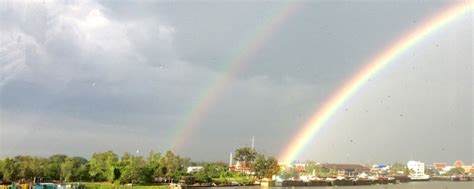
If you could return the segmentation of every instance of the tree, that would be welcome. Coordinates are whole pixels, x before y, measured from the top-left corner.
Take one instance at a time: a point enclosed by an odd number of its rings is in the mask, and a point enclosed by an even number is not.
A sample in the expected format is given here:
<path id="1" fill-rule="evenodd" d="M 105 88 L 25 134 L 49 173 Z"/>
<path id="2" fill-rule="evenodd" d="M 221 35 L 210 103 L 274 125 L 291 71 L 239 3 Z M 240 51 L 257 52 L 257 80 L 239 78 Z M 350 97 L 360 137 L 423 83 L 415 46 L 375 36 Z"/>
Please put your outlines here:
<path id="1" fill-rule="evenodd" d="M 124 183 L 144 183 L 149 182 L 149 175 L 147 172 L 147 168 L 146 166 L 147 164 L 145 160 L 142 156 L 135 156 L 128 154 L 130 153 L 125 153 L 121 160 L 119 164 L 120 174 L 120 181 Z"/>
<path id="2" fill-rule="evenodd" d="M 31 179 L 35 174 L 33 171 L 32 165 L 33 159 L 31 156 L 17 156 L 13 159 L 15 159 L 15 162 L 18 169 L 18 176 L 17 174 L 18 179 Z"/>
<path id="3" fill-rule="evenodd" d="M 107 152 L 98 153 L 94 153 L 90 161 L 90 168 L 89 173 L 92 179 L 96 181 L 107 181 L 112 182 L 116 177 L 116 165 L 118 161 L 118 155 L 111 151 L 107 151 Z"/>
<path id="4" fill-rule="evenodd" d="M 255 176 L 257 176 L 257 178 L 270 178 L 274 175 L 278 174 L 280 170 L 280 168 L 276 159 L 272 157 L 265 157 L 264 155 L 260 154 L 258 154 L 256 158 L 255 163 L 253 166 L 253 167 L 255 171 Z"/>
<path id="5" fill-rule="evenodd" d="M 16 164 L 15 160 L 10 158 L 6 158 L 4 161 L 3 166 L 3 179 L 9 181 L 14 181 L 18 179 L 18 171 L 19 173 L 18 167 Z"/>
<path id="6" fill-rule="evenodd" d="M 55 180 L 62 180 L 61 173 L 61 163 L 62 165 L 65 161 L 67 157 L 66 155 L 58 154 L 57 155 L 53 155 L 48 158 L 46 166 L 45 165 L 44 175 L 49 178 Z"/>
<path id="7" fill-rule="evenodd" d="M 446 173 L 449 175 L 461 175 L 465 173 L 465 170 L 461 167 L 456 167 L 451 169 Z"/>
<path id="8" fill-rule="evenodd" d="M 170 151 L 167 151 L 160 161 L 161 167 L 161 174 L 169 178 L 178 179 L 178 178 L 186 173 L 185 168 L 183 162 L 179 156 L 177 156 Z"/>
<path id="9" fill-rule="evenodd" d="M 3 172 L 4 166 L 4 160 L 0 159 L 0 179 L 4 179 L 3 178 L 4 173 L 3 175 L 4 170 Z"/>
<path id="10" fill-rule="evenodd" d="M 44 176 L 44 172 L 43 168 L 45 164 L 46 164 L 48 160 L 44 158 L 35 157 L 29 156 L 17 156 L 13 159 L 15 159 L 16 165 L 18 168 L 18 176 L 17 174 L 18 179 L 23 179 L 31 181 L 35 177 L 40 177 Z"/>
<path id="11" fill-rule="evenodd" d="M 48 161 L 48 159 L 47 158 L 39 157 L 33 157 L 33 158 L 30 165 L 34 177 L 45 177 L 45 165 L 47 165 Z"/>
<path id="12" fill-rule="evenodd" d="M 255 161 L 255 160 L 257 156 L 257 152 L 251 148 L 249 147 L 246 147 L 242 148 L 236 149 L 233 159 L 236 161 L 244 162 L 247 163 Z"/>
<path id="13" fill-rule="evenodd" d="M 134 156 L 129 153 L 125 153 L 119 162 L 119 155 L 111 151 L 99 152 L 93 154 L 90 161 L 81 157 L 70 157 L 60 154 L 51 156 L 48 158 L 29 156 L 18 156 L 11 158 L 0 159 L 0 180 L 11 181 L 24 181 L 31 182 L 35 177 L 67 182 L 84 181 L 107 181 L 112 182 L 118 180 L 122 182 L 137 183 L 150 183 L 153 178 L 164 177 L 168 181 L 175 179 L 176 180 L 182 176 L 187 175 L 186 170 L 187 167 L 195 164 L 188 158 L 182 158 L 168 151 L 163 155 L 159 153 L 151 152 L 147 160 L 141 156 Z M 226 170 L 220 165 L 218 173 L 212 172 L 213 168 L 208 168 L 208 174 L 214 177 L 223 170 Z"/>
<path id="14" fill-rule="evenodd" d="M 425 173 L 428 175 L 433 176 L 439 172 L 434 168 L 427 168 L 426 170 L 425 168 Z"/>
<path id="15" fill-rule="evenodd" d="M 150 176 L 154 179 L 160 177 L 164 176 L 161 171 L 163 166 L 165 166 L 160 163 L 161 157 L 162 159 L 161 153 L 157 153 L 153 151 L 151 151 L 148 157 L 147 162 L 147 167 L 151 174 Z"/>
<path id="16" fill-rule="evenodd" d="M 88 166 L 84 166 L 89 162 L 84 158 L 80 157 L 67 157 L 65 161 L 61 166 L 61 176 L 66 182 L 75 181 L 79 181 L 84 179 L 88 177 L 83 173 L 88 170 L 83 170 Z"/>
<path id="17" fill-rule="evenodd" d="M 196 182 L 205 183 L 209 183 L 213 181 L 213 179 L 216 179 L 226 175 L 227 171 L 226 167 L 223 166 L 218 163 L 205 163 L 207 164 L 203 165 L 203 169 L 200 170 L 193 174 L 195 176 L 196 180 Z"/>
<path id="18" fill-rule="evenodd" d="M 389 172 L 392 175 L 398 175 L 396 176 L 405 175 L 403 176 L 409 175 L 409 169 L 403 164 L 399 163 L 395 163 L 390 167 Z"/>
<path id="19" fill-rule="evenodd" d="M 307 160 L 306 165 L 304 172 L 307 174 L 313 174 L 313 173 L 318 176 L 322 175 L 326 172 L 328 172 L 328 170 L 326 170 L 319 164 L 313 161 L 308 161 Z"/>
<path id="20" fill-rule="evenodd" d="M 226 167 L 223 166 L 216 163 L 210 163 L 205 165 L 203 170 L 207 173 L 210 178 L 218 178 L 225 174 L 226 170 L 227 170 Z"/>
<path id="21" fill-rule="evenodd" d="M 90 175 L 89 173 L 90 167 L 89 163 L 85 163 L 87 164 L 82 164 L 78 169 L 75 174 L 75 180 L 73 181 L 89 181 L 90 179 Z"/>
<path id="22" fill-rule="evenodd" d="M 287 169 L 289 170 L 285 170 L 281 172 L 281 178 L 286 179 L 297 179 L 299 176 L 299 172 L 295 169 Z"/>

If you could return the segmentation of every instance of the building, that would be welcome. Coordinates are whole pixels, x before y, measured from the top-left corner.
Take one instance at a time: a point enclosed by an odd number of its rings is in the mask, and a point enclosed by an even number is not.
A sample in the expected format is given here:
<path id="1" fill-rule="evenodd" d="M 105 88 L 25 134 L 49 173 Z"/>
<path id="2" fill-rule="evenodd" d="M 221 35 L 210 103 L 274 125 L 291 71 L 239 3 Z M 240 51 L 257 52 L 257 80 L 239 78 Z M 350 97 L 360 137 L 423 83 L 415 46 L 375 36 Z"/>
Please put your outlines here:
<path id="1" fill-rule="evenodd" d="M 377 176 L 382 175 L 387 175 L 389 171 L 390 167 L 389 165 L 381 164 L 376 164 L 372 165 L 372 166 L 370 170 L 370 173 L 377 175 Z"/>
<path id="2" fill-rule="evenodd" d="M 442 169 L 443 172 L 440 171 L 440 174 L 443 174 L 449 172 L 452 168 L 456 168 L 452 166 L 447 166 Z"/>
<path id="3" fill-rule="evenodd" d="M 372 165 L 371 171 L 374 172 L 385 172 L 389 170 L 390 168 L 390 166 L 389 165 L 381 164 L 376 164 Z"/>
<path id="4" fill-rule="evenodd" d="M 474 173 L 474 164 L 470 165 L 466 165 L 461 167 L 466 171 L 464 172 L 468 174 L 471 173 L 471 174 Z"/>
<path id="5" fill-rule="evenodd" d="M 247 163 L 242 161 L 238 161 L 233 165 L 229 166 L 229 170 L 231 171 L 235 171 L 240 172 L 247 174 L 254 174 L 254 172 L 252 170 L 250 165 L 247 165 Z"/>
<path id="6" fill-rule="evenodd" d="M 343 176 L 354 177 L 362 173 L 368 173 L 370 170 L 371 169 L 362 165 L 356 164 L 321 164 L 321 166 L 325 169 L 330 170 L 328 171 L 333 171 L 337 172 L 338 176 Z"/>
<path id="7" fill-rule="evenodd" d="M 433 165 L 435 169 L 441 169 L 441 170 L 445 168 L 447 165 L 446 163 L 434 163 Z"/>
<path id="8" fill-rule="evenodd" d="M 425 174 L 425 164 L 419 161 L 410 161 L 407 163 L 407 167 L 412 173 L 409 175 L 416 176 L 424 176 Z"/>
<path id="9" fill-rule="evenodd" d="M 278 165 L 279 165 L 281 170 L 283 171 L 288 170 L 295 170 L 299 172 L 305 171 L 306 165 L 307 164 L 301 163 L 295 163 L 285 164 L 280 162 Z"/>
<path id="10" fill-rule="evenodd" d="M 204 168 L 201 166 L 191 166 L 187 168 L 187 173 L 193 173 L 197 172 L 202 169 Z"/>
<path id="11" fill-rule="evenodd" d="M 470 174 L 468 173 L 474 174 L 474 164 L 470 165 L 465 165 L 460 167 L 452 166 L 447 166 L 442 169 L 442 171 L 440 171 L 440 174 L 443 174 L 448 172 L 452 169 L 455 168 L 463 168 L 466 174 Z"/>
<path id="12" fill-rule="evenodd" d="M 306 164 L 302 163 L 295 163 L 297 164 L 293 164 L 293 168 L 297 171 L 301 171 L 300 172 L 305 170 Z"/>

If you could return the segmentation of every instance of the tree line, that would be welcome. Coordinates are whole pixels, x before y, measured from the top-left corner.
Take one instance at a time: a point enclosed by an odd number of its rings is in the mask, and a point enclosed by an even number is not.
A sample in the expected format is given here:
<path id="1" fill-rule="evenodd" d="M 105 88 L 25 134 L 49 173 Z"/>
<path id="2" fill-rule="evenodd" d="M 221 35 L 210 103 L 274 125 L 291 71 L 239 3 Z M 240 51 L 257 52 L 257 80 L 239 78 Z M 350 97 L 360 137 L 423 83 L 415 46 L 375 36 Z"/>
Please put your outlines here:
<path id="1" fill-rule="evenodd" d="M 0 179 L 4 181 L 9 181 L 32 182 L 34 178 L 45 178 L 52 181 L 67 182 L 104 182 L 144 184 L 151 183 L 176 182 L 183 177 L 193 177 L 198 182 L 212 182 L 216 180 L 228 181 L 228 178 L 240 178 L 249 176 L 241 173 L 230 171 L 228 166 L 224 163 L 213 162 L 209 163 L 203 162 L 194 162 L 189 158 L 181 157 L 168 150 L 164 154 L 157 152 L 150 152 L 146 157 L 125 152 L 121 157 L 112 151 L 94 153 L 90 159 L 76 156 L 69 156 L 60 154 L 47 157 L 43 157 L 24 155 L 0 159 Z M 234 158 L 236 160 L 246 162 L 251 165 L 255 173 L 252 177 L 256 178 L 271 177 L 271 175 L 278 173 L 279 169 L 277 162 L 275 158 L 266 156 L 248 148 L 241 148 L 236 150 Z M 202 169 L 191 173 L 187 173 L 188 166 L 202 166 Z"/>

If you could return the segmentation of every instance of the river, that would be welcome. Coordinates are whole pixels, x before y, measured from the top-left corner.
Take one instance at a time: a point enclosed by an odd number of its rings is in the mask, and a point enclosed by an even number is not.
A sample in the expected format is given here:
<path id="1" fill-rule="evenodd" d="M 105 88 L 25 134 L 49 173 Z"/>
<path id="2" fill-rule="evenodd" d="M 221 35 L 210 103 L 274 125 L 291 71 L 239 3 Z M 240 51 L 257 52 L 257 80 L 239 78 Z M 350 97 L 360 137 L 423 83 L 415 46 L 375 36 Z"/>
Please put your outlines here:
<path id="1" fill-rule="evenodd" d="M 300 189 L 298 188 L 305 189 L 361 189 L 367 188 L 374 189 L 474 189 L 474 182 L 458 182 L 436 181 L 431 181 L 429 182 L 415 182 L 396 184 L 381 185 L 351 186 L 342 186 L 320 187 L 270 187 L 273 188 L 286 188 L 291 189 L 289 188 Z M 261 187 L 247 187 L 241 186 L 243 187 L 233 187 L 231 188 L 246 189 L 256 189 Z M 227 187 L 222 187 L 222 189 L 230 189 Z M 214 187 L 215 189 L 220 187 Z"/>

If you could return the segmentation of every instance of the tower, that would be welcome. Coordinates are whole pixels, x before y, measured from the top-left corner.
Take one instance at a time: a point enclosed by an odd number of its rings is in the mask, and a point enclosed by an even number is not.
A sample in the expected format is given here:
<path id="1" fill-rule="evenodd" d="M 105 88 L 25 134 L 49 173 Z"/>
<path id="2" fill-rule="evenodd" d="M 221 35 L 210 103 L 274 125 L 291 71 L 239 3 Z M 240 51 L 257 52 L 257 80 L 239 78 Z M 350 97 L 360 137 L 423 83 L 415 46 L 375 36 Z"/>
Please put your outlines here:
<path id="1" fill-rule="evenodd" d="M 251 144 L 252 150 L 255 150 L 255 145 L 254 147 L 255 143 L 254 144 L 255 140 L 254 136 L 252 136 L 252 146 Z"/>
<path id="2" fill-rule="evenodd" d="M 229 167 L 231 167 L 233 163 L 233 155 L 231 151 L 229 159 Z"/>

